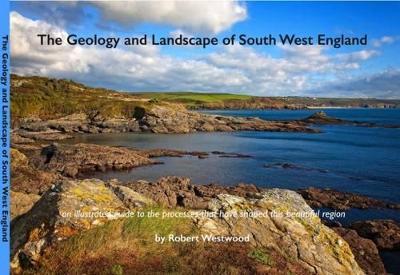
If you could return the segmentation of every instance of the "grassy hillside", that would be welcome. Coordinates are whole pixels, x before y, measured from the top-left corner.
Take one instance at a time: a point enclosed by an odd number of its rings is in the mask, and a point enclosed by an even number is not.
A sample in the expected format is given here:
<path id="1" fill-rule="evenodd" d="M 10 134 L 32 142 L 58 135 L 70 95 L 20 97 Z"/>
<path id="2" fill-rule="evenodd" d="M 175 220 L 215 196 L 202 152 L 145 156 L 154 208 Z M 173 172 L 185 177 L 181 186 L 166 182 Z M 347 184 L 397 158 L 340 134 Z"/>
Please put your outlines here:
<path id="1" fill-rule="evenodd" d="M 287 97 L 264 97 L 244 95 L 224 93 L 205 93 L 183 92 L 171 92 L 167 93 L 155 92 L 150 93 L 137 93 L 136 96 L 148 99 L 153 102 L 171 102 L 184 104 L 187 108 L 194 109 L 284 109 L 301 109 L 311 107 L 358 107 L 389 108 L 400 107 L 400 100 L 391 100 L 368 98 L 322 98 L 300 97 L 295 96 Z"/>
<path id="2" fill-rule="evenodd" d="M 136 107 L 140 106 L 144 107 L 153 104 L 147 100 L 132 95 L 120 93 L 111 90 L 95 88 L 91 88 L 75 82 L 67 80 L 59 80 L 40 77 L 23 77 L 12 75 L 11 90 L 12 117 L 13 121 L 27 117 L 37 117 L 45 119 L 63 116 L 79 112 L 84 112 L 88 113 L 94 111 L 99 112 L 106 117 L 114 117 L 119 116 L 132 117 Z"/>
<path id="3" fill-rule="evenodd" d="M 252 98 L 252 96 L 244 95 L 233 94 L 223 93 L 205 93 L 183 92 L 174 92 L 168 93 L 154 92 L 149 93 L 141 93 L 136 95 L 142 98 L 146 98 L 154 100 L 161 101 L 177 102 L 182 103 L 190 107 L 191 106 L 193 107 L 204 104 L 218 103 L 222 103 L 228 101 L 239 101 L 248 100 Z"/>
<path id="4" fill-rule="evenodd" d="M 400 100 L 359 99 L 351 98 L 320 98 L 298 97 L 259 97 L 244 95 L 221 93 L 172 92 L 166 93 L 161 92 L 145 93 L 123 93 L 101 88 L 92 88 L 70 80 L 54 79 L 43 77 L 23 77 L 12 74 L 11 89 L 12 117 L 14 122 L 27 117 L 38 117 L 44 119 L 59 117 L 79 112 L 99 112 L 105 117 L 131 117 L 135 115 L 136 107 L 148 108 L 155 105 L 177 103 L 182 104 L 191 109 L 280 109 L 285 108 L 294 109 L 313 107 L 400 107 Z"/>
<path id="5" fill-rule="evenodd" d="M 286 262 L 285 257 L 272 248 L 252 248 L 247 243 L 167 242 L 161 245 L 154 242 L 154 235 L 166 236 L 172 235 L 195 236 L 199 234 L 188 219 L 164 218 L 141 218 L 133 217 L 128 219 L 111 221 L 106 224 L 78 234 L 48 249 L 43 256 L 40 268 L 36 270 L 28 270 L 25 274 L 109 274 L 113 275 L 132 274 L 253 274 L 260 270 L 278 269 L 289 271 L 302 270 L 297 263 Z M 159 208 L 153 212 L 161 212 Z"/>

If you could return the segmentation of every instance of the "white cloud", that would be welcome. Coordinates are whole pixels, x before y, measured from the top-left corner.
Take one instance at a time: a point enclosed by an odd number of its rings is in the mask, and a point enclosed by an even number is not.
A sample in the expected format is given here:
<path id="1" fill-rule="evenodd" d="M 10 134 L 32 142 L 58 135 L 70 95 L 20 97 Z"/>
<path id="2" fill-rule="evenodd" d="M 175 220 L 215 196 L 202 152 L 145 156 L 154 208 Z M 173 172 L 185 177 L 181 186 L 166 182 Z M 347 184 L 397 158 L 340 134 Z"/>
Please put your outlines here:
<path id="1" fill-rule="evenodd" d="M 215 34 L 228 29 L 235 24 L 247 18 L 247 9 L 245 4 L 241 3 L 237 0 L 187 0 L 189 1 L 176 0 L 162 1 L 164 0 L 153 1 L 134 0 L 126 1 L 111 0 L 107 1 L 74 1 L 38 2 L 18 2 L 20 9 L 32 12 L 39 15 L 49 21 L 63 27 L 70 25 L 75 25 L 89 15 L 87 15 L 84 7 L 89 6 L 98 10 L 100 15 L 97 25 L 107 29 L 113 28 L 108 22 L 114 22 L 118 26 L 131 27 L 141 23 L 151 23 L 167 25 L 188 32 L 195 32 Z"/>
<path id="2" fill-rule="evenodd" d="M 91 4 L 101 9 L 102 15 L 104 19 L 117 22 L 126 25 L 130 25 L 141 22 L 150 22 L 154 23 L 167 24 L 190 31 L 196 31 L 218 33 L 229 28 L 234 24 L 247 18 L 247 10 L 244 5 L 235 0 L 188 1 L 172 0 L 170 1 L 128 1 L 123 2 L 119 1 L 103 1 L 91 2 Z"/>
<path id="3" fill-rule="evenodd" d="M 375 39 L 372 41 L 372 45 L 377 48 L 382 46 L 386 44 L 390 44 L 396 41 L 396 37 L 388 36 L 384 36 L 379 39 Z"/>
<path id="4" fill-rule="evenodd" d="M 115 49 L 108 49 L 95 47 L 73 46 L 40 46 L 36 33 L 56 33 L 65 38 L 68 35 L 66 31 L 40 20 L 32 20 L 12 11 L 11 15 L 12 41 L 12 72 L 25 75 L 40 75 L 54 77 L 70 78 L 91 85 L 131 91 L 152 91 L 156 90 L 175 91 L 180 90 L 248 93 L 262 95 L 300 95 L 304 92 L 318 87 L 328 79 L 337 78 L 337 74 L 352 70 L 360 67 L 362 62 L 375 56 L 374 52 L 363 51 L 339 55 L 327 55 L 325 48 L 315 46 L 281 47 L 282 57 L 275 57 L 259 52 L 252 48 L 240 46 L 224 47 L 215 52 L 200 55 L 196 58 L 180 58 L 162 54 L 159 47 L 153 46 L 120 47 Z"/>
<path id="5" fill-rule="evenodd" d="M 366 97 L 384 98 L 391 99 L 400 99 L 400 70 L 396 69 L 388 69 L 381 72 L 376 73 L 363 76 L 351 77 L 341 80 L 337 80 L 326 83 L 321 87 L 320 91 L 328 91 L 332 96 L 345 97 L 349 97 L 349 96 L 365 98 Z M 308 91 L 314 94 L 319 91 Z"/>

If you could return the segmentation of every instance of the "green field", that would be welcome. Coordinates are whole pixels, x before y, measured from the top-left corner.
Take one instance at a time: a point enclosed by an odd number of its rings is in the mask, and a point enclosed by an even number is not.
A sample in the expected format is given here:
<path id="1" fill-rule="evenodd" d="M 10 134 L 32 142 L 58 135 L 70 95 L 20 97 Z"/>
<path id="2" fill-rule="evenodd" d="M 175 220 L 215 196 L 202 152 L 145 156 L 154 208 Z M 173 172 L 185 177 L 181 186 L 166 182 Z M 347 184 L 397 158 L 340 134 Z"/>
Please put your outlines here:
<path id="1" fill-rule="evenodd" d="M 158 92 L 150 92 L 146 93 L 137 93 L 133 94 L 143 98 L 147 98 L 151 100 L 160 101 L 164 101 L 182 103 L 186 105 L 190 105 L 195 106 L 199 104 L 216 103 L 222 103 L 226 101 L 239 100 L 248 100 L 252 98 L 252 96 L 235 94 L 223 93 L 207 93 L 185 92 L 170 92 L 166 93 Z"/>
<path id="2" fill-rule="evenodd" d="M 400 100 L 363 99 L 351 98 L 321 98 L 299 97 L 263 97 L 224 93 L 171 92 L 119 92 L 112 90 L 100 88 L 94 88 L 69 80 L 33 76 L 26 77 L 11 75 L 11 109 L 13 122 L 17 122 L 21 119 L 29 117 L 37 117 L 43 119 L 50 119 L 76 113 L 100 114 L 104 117 L 135 117 L 136 111 L 151 108 L 156 105 L 167 105 L 171 108 L 182 108 L 182 105 L 190 109 L 301 109 L 311 107 L 359 107 L 382 108 L 399 108 Z"/>

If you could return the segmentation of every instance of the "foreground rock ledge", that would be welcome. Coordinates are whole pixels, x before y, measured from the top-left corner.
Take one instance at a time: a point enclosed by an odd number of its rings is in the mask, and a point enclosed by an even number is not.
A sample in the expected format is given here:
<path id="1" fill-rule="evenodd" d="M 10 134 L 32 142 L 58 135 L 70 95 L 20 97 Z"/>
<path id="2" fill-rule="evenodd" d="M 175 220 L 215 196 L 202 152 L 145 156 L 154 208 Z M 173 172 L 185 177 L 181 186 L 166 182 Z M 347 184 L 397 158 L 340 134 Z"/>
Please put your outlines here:
<path id="1" fill-rule="evenodd" d="M 238 212 L 268 211 L 302 213 L 313 213 L 311 209 L 300 195 L 292 191 L 279 189 L 273 189 L 254 193 L 252 198 L 226 194 L 217 195 L 206 204 L 208 213 L 223 213 L 227 215 L 201 216 L 192 218 L 193 225 L 205 234 L 218 235 L 250 235 L 250 245 L 257 247 L 270 248 L 278 252 L 286 258 L 301 265 L 308 272 L 314 274 L 365 274 L 355 260 L 348 244 L 332 230 L 322 224 L 319 218 L 314 215 L 304 218 L 283 216 L 279 215 L 273 216 L 239 218 L 228 215 Z M 40 262 L 40 256 L 44 249 L 78 233 L 108 222 L 117 218 L 112 213 L 146 205 L 152 205 L 154 201 L 138 193 L 126 186 L 119 187 L 116 182 L 105 183 L 99 180 L 62 180 L 44 194 L 40 200 L 24 215 L 14 220 L 12 224 L 12 252 L 13 260 L 12 265 L 15 272 L 21 267 L 33 267 Z M 108 211 L 112 214 L 99 218 L 94 216 L 87 219 L 68 217 L 61 213 L 69 213 L 77 211 Z M 167 182 L 169 178 L 160 180 Z"/>

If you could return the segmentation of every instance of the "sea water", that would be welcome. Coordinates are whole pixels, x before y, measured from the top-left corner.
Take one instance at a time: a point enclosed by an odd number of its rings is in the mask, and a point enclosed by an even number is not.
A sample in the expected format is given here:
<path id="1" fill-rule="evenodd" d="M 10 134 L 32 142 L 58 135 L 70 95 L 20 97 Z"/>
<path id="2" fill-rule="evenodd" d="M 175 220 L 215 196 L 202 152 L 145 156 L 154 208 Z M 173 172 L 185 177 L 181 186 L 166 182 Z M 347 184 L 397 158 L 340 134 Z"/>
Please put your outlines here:
<path id="1" fill-rule="evenodd" d="M 192 134 L 135 134 L 131 133 L 117 134 L 88 135 L 80 137 L 76 141 L 116 146 L 124 146 L 140 148 L 164 148 L 194 151 L 219 151 L 240 153 L 253 156 L 250 158 L 222 158 L 218 155 L 211 154 L 205 159 L 189 156 L 181 158 L 159 158 L 165 164 L 137 168 L 127 171 L 113 171 L 95 174 L 102 179 L 117 178 L 123 180 L 135 180 L 140 179 L 155 180 L 160 177 L 171 175 L 190 177 L 194 183 L 201 184 L 216 183 L 226 185 L 234 185 L 240 182 L 256 184 L 261 187 L 277 187 L 295 189 L 310 187 L 330 188 L 358 193 L 395 202 L 400 202 L 400 128 L 362 127 L 347 125 L 335 125 L 319 126 L 315 125 L 323 131 L 319 134 L 301 133 L 269 132 L 196 133 Z M 381 126 L 400 125 L 400 110 L 394 109 L 330 109 L 324 110 L 328 115 L 344 119 L 371 122 Z M 235 116 L 258 117 L 271 120 L 288 120 L 305 118 L 317 110 L 269 110 L 257 111 L 241 110 L 239 111 L 210 111 L 206 113 Z"/>

